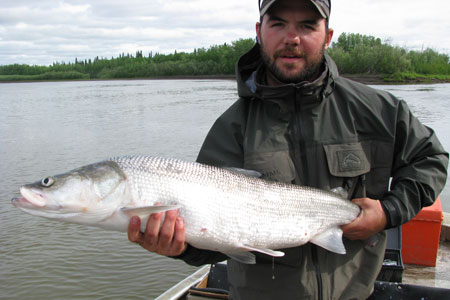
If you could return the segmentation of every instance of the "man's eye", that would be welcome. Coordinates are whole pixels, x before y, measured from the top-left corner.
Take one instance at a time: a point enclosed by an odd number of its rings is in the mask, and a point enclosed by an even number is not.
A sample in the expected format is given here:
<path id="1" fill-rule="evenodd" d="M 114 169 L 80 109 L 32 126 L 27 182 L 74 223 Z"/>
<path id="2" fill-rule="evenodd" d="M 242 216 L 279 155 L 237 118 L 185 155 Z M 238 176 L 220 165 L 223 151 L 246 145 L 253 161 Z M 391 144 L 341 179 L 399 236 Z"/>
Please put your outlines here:
<path id="1" fill-rule="evenodd" d="M 315 30 L 315 26 L 306 24 L 304 24 L 300 27 L 304 30 L 309 30 L 307 31 Z"/>

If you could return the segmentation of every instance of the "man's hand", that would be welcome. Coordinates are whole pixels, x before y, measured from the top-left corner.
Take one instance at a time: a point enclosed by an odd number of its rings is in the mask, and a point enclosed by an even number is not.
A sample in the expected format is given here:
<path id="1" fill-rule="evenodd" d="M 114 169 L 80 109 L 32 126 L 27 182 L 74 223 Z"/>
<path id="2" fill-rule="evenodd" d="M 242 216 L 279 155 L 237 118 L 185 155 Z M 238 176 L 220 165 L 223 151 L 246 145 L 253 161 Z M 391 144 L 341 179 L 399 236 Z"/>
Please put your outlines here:
<path id="1" fill-rule="evenodd" d="M 159 213 L 151 214 L 146 225 L 146 229 L 143 234 L 140 230 L 140 225 L 141 221 L 139 217 L 135 216 L 131 218 L 128 229 L 128 237 L 130 241 L 138 244 L 148 251 L 167 256 L 177 256 L 182 254 L 185 250 L 187 246 L 185 239 L 185 228 L 183 219 L 179 216 L 177 210 L 175 210 L 166 212 L 164 220 L 161 224 L 163 213 Z"/>
<path id="2" fill-rule="evenodd" d="M 352 202 L 360 206 L 362 210 L 361 213 L 352 223 L 342 226 L 343 234 L 346 237 L 351 240 L 364 240 L 383 230 L 386 226 L 387 222 L 386 216 L 379 200 L 375 200 L 368 198 L 360 198 L 358 199 L 354 199 Z"/>

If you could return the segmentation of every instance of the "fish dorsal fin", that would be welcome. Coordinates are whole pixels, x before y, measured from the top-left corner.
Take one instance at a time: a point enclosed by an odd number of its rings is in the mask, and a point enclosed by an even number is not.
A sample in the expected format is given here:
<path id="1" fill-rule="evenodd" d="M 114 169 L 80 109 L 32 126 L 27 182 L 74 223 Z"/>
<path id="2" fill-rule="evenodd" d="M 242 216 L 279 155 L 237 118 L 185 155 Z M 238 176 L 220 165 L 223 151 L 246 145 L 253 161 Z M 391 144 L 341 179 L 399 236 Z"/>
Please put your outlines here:
<path id="1" fill-rule="evenodd" d="M 328 230 L 321 233 L 315 236 L 310 242 L 311 242 L 327 250 L 340 254 L 346 254 L 346 250 L 342 240 L 342 230 L 338 227 L 333 227 Z"/>
<path id="2" fill-rule="evenodd" d="M 182 206 L 178 205 L 152 205 L 154 206 L 133 207 L 122 207 L 120 210 L 124 213 L 130 217 L 135 216 L 140 216 L 138 217 L 147 216 L 153 213 L 165 212 L 168 211 L 178 209 Z"/>
<path id="3" fill-rule="evenodd" d="M 261 173 L 257 171 L 244 169 L 231 167 L 226 167 L 223 169 L 225 169 L 232 172 L 244 175 L 248 177 L 262 178 L 262 174 Z"/>

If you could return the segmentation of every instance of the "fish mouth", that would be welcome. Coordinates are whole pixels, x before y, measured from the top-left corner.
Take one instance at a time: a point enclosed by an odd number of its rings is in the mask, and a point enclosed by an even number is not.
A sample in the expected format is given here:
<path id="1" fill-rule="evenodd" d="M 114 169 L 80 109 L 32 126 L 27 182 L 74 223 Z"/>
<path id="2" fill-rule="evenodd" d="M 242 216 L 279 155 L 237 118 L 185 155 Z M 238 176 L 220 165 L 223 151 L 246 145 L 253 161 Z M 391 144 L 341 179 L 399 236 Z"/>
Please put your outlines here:
<path id="1" fill-rule="evenodd" d="M 37 191 L 24 187 L 20 188 L 21 197 L 16 197 L 11 200 L 13 206 L 20 209 L 29 214 L 52 219 L 56 218 L 62 215 L 70 215 L 62 211 L 61 206 L 57 205 L 49 205 L 42 194 Z"/>
<path id="2" fill-rule="evenodd" d="M 21 195 L 20 202 L 18 203 L 22 203 L 28 206 L 30 205 L 36 208 L 43 208 L 46 206 L 47 202 L 43 194 L 38 191 L 35 190 L 30 188 L 22 187 L 20 190 Z"/>
<path id="3" fill-rule="evenodd" d="M 49 205 L 48 202 L 43 194 L 31 188 L 23 187 L 20 190 L 21 197 L 13 198 L 12 203 L 15 207 L 24 209 L 52 211 L 57 211 L 61 209 L 61 207 L 56 205 Z"/>
<path id="4" fill-rule="evenodd" d="M 34 209 L 38 208 L 36 206 L 25 198 L 23 197 L 16 197 L 18 198 L 14 198 L 11 200 L 13 205 L 18 208 L 23 208 Z"/>

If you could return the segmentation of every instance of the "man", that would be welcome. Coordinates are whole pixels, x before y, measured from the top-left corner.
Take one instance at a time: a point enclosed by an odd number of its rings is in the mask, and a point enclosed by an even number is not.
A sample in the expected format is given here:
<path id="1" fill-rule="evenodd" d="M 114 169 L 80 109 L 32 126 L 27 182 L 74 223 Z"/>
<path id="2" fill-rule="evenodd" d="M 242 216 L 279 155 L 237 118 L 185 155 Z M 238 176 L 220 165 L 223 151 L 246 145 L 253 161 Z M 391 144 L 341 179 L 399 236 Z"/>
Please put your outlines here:
<path id="1" fill-rule="evenodd" d="M 329 46 L 333 33 L 328 27 L 331 4 L 328 0 L 263 0 L 260 4 L 261 21 L 256 26 L 258 44 L 240 59 L 237 65 L 238 88 L 240 99 L 216 121 L 206 139 L 198 157 L 199 162 L 213 165 L 244 168 L 261 172 L 265 179 L 318 187 L 324 189 L 343 187 L 347 189 L 352 200 L 362 208 L 362 214 L 352 223 L 343 227 L 346 255 L 335 254 L 312 244 L 284 250 L 286 256 L 274 260 L 270 257 L 258 253 L 256 265 L 248 265 L 232 260 L 227 260 L 231 299 L 366 299 L 371 293 L 382 264 L 386 241 L 384 229 L 399 226 L 412 218 L 424 206 L 431 205 L 442 189 L 445 182 L 448 157 L 431 129 L 426 128 L 411 114 L 406 103 L 385 92 L 375 90 L 340 77 L 335 64 L 324 52 Z M 161 213 L 150 216 L 145 234 L 139 232 L 139 218 L 133 218 L 130 223 L 129 238 L 150 251 L 169 256 L 173 256 L 195 265 L 218 262 L 227 258 L 221 253 L 197 249 L 185 243 L 183 220 L 173 211 L 167 213 L 163 223 Z"/>

